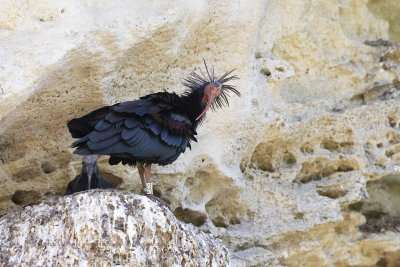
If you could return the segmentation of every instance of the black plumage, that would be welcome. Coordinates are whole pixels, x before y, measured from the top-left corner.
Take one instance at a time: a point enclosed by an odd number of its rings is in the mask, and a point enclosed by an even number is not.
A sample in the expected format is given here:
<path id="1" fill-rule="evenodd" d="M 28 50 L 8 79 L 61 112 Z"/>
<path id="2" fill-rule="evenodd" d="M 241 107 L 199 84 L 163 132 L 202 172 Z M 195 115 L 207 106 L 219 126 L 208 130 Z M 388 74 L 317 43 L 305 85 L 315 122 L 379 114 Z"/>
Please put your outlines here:
<path id="1" fill-rule="evenodd" d="M 111 184 L 100 176 L 98 171 L 97 162 L 96 158 L 92 155 L 88 155 L 83 158 L 82 163 L 82 170 L 80 175 L 76 176 L 74 180 L 69 183 L 66 190 L 65 195 L 69 195 L 74 193 L 91 189 L 95 189 L 98 188 L 103 189 L 112 188 Z"/>
<path id="2" fill-rule="evenodd" d="M 218 79 L 214 79 L 214 70 L 210 73 L 205 63 L 208 78 L 201 72 L 202 76 L 194 72 L 182 83 L 188 90 L 181 95 L 164 91 L 144 96 L 137 100 L 118 103 L 112 106 L 107 106 L 93 111 L 82 117 L 70 120 L 67 125 L 73 138 L 80 138 L 71 145 L 77 148 L 74 153 L 82 155 L 97 154 L 110 155 L 109 162 L 112 165 L 120 163 L 140 166 L 144 165 L 149 166 L 154 163 L 165 165 L 173 162 L 189 147 L 191 141 L 197 141 L 195 137 L 197 127 L 204 118 L 205 113 L 209 107 L 213 109 L 229 105 L 228 96 L 230 91 L 240 96 L 239 91 L 233 86 L 225 83 L 231 80 L 237 79 L 237 76 L 229 76 L 233 70 L 226 73 Z M 143 186 L 145 186 L 143 178 L 143 169 L 138 169 L 141 174 Z"/>

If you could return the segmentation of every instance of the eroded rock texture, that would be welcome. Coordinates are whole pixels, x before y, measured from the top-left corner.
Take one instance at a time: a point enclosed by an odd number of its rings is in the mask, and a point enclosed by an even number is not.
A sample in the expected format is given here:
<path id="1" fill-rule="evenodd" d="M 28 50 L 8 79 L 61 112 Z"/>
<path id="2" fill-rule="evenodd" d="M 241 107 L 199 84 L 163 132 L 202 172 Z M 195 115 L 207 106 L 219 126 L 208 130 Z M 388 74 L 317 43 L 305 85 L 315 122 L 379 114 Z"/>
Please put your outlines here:
<path id="1" fill-rule="evenodd" d="M 400 250 L 399 231 L 396 223 L 399 217 L 397 189 L 400 177 L 400 58 L 398 9 L 400 1 L 333 0 L 301 1 L 174 1 L 174 5 L 164 1 L 56 1 L 39 0 L 34 2 L 5 1 L 6 8 L 0 14 L 1 53 L 0 92 L 0 182 L 0 210 L 3 214 L 63 193 L 68 182 L 79 172 L 80 158 L 72 155 L 68 146 L 72 141 L 65 125 L 66 121 L 103 105 L 134 99 L 142 95 L 162 90 L 183 92 L 180 81 L 196 68 L 201 67 L 203 57 L 215 67 L 217 75 L 234 68 L 241 79 L 235 83 L 242 93 L 242 98 L 231 98 L 230 107 L 224 110 L 208 114 L 206 122 L 199 128 L 198 142 L 172 165 L 154 169 L 155 190 L 170 206 L 177 218 L 194 224 L 222 239 L 231 252 L 232 265 L 241 266 L 259 265 L 316 266 L 373 266 L 377 264 L 395 264 Z M 118 166 L 110 167 L 105 156 L 99 159 L 101 174 L 121 190 L 140 191 L 140 179 L 133 168 Z"/>
<path id="2" fill-rule="evenodd" d="M 150 200 L 146 197 L 112 190 L 106 191 L 94 190 L 89 193 L 82 193 L 64 197 L 53 198 L 39 205 L 25 208 L 22 212 L 9 213 L 0 219 L 0 227 L 2 234 L 0 238 L 0 263 L 4 266 L 143 266 L 229 266 L 229 252 L 216 238 L 197 229 L 193 226 L 185 224 L 177 220 L 169 210 Z"/>

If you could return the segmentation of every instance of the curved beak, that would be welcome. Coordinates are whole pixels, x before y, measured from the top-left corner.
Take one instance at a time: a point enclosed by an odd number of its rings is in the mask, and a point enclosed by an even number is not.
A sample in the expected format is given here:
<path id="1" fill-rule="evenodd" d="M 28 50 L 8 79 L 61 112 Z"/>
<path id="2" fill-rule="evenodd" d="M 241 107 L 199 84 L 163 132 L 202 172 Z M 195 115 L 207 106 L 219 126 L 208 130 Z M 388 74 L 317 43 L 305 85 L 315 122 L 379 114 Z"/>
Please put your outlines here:
<path id="1" fill-rule="evenodd" d="M 206 112 L 209 108 L 213 102 L 215 100 L 216 96 L 214 92 L 213 91 L 209 97 L 208 96 L 207 104 L 205 108 L 201 114 L 196 118 L 196 121 L 200 119 Z"/>
<path id="2" fill-rule="evenodd" d="M 196 119 L 196 121 L 200 119 L 206 112 L 212 104 L 215 99 L 215 98 L 219 96 L 221 92 L 221 85 L 218 81 L 217 88 L 216 86 L 216 82 L 212 82 L 205 87 L 204 91 L 204 95 L 202 100 L 202 104 L 205 105 L 206 103 L 206 106 L 203 111 Z"/>
<path id="3" fill-rule="evenodd" d="M 94 166 L 92 164 L 88 164 L 86 167 L 86 171 L 88 179 L 88 190 L 90 190 L 91 180 L 94 169 Z"/>

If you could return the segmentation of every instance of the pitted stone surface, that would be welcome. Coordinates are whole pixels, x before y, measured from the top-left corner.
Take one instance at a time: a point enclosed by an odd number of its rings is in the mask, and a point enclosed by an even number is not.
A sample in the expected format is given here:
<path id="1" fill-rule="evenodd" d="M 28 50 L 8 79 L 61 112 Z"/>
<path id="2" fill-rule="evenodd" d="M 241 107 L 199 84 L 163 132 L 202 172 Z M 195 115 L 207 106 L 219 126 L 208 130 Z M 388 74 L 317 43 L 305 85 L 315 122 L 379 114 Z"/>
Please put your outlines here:
<path id="1" fill-rule="evenodd" d="M 25 210 L 8 214 L 0 218 L 0 263 L 4 266 L 179 266 L 229 266 L 229 256 L 228 251 L 221 242 L 214 237 L 176 219 L 169 210 L 143 196 L 111 190 L 105 191 L 93 190 L 88 193 L 79 193 L 64 197 L 55 197 L 39 205 L 25 208 Z"/>

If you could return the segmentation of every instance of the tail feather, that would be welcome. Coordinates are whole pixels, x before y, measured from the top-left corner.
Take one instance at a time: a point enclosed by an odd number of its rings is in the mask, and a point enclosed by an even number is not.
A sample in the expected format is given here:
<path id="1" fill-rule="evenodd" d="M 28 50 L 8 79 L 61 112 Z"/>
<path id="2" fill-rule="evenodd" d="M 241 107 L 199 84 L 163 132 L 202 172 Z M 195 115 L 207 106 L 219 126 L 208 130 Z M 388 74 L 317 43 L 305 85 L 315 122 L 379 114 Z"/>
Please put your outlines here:
<path id="1" fill-rule="evenodd" d="M 73 119 L 69 121 L 68 120 L 67 126 L 73 138 L 80 138 L 84 137 L 88 134 L 93 131 L 96 124 L 102 120 L 109 112 L 110 106 L 107 106 L 93 111 L 82 117 Z"/>
<path id="2" fill-rule="evenodd" d="M 75 148 L 73 147 L 79 147 L 86 146 L 86 141 L 90 140 L 89 139 L 89 137 L 87 134 L 86 136 L 72 143 L 71 146 L 71 147 Z"/>
<path id="3" fill-rule="evenodd" d="M 73 152 L 74 154 L 83 155 L 91 155 L 95 154 L 91 151 L 89 149 L 86 145 L 83 146 L 78 148 Z"/>

